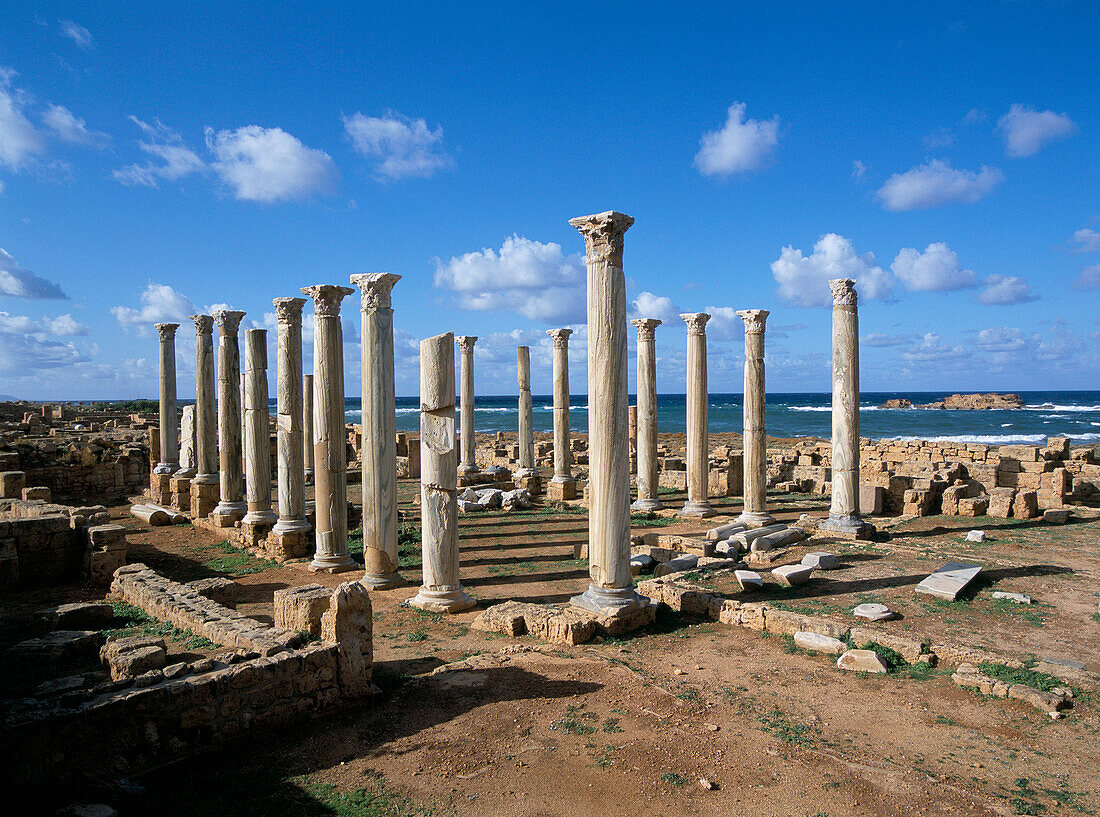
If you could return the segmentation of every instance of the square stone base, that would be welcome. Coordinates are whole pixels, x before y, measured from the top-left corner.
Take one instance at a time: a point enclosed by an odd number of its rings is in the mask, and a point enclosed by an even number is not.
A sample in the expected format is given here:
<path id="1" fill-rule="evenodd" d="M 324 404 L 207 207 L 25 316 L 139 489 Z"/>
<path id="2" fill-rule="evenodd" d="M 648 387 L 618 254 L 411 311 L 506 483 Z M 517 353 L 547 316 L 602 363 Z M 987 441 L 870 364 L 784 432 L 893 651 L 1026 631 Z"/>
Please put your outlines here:
<path id="1" fill-rule="evenodd" d="M 577 499 L 577 487 L 575 481 L 561 482 L 556 482 L 552 480 L 547 484 L 547 499 L 562 501 Z"/>
<path id="2" fill-rule="evenodd" d="M 264 549 L 268 554 L 270 558 L 277 562 L 284 562 L 292 559 L 305 557 L 312 553 L 314 549 L 313 530 L 284 532 L 272 530 L 268 535 L 264 543 Z"/>
<path id="3" fill-rule="evenodd" d="M 250 548 L 260 548 L 263 542 L 269 535 L 274 523 L 253 523 L 242 521 L 239 528 L 239 539 L 244 546 Z"/>
<path id="4" fill-rule="evenodd" d="M 209 484 L 196 483 L 192 481 L 190 485 L 190 515 L 192 519 L 199 519 L 208 517 L 220 500 L 220 487 L 217 483 Z"/>
<path id="5" fill-rule="evenodd" d="M 621 616 L 607 617 L 569 605 L 560 606 L 510 601 L 491 607 L 479 615 L 471 624 L 472 629 L 503 634 L 512 637 L 527 635 L 555 644 L 574 645 L 585 643 L 600 634 L 619 636 L 653 623 L 657 608 L 656 602 L 646 603 Z"/>
<path id="6" fill-rule="evenodd" d="M 538 495 L 543 493 L 543 486 L 541 476 L 537 474 L 527 476 L 513 476 L 513 483 L 516 489 L 525 489 L 532 495 Z"/>
<path id="7" fill-rule="evenodd" d="M 189 513 L 191 500 L 190 493 L 191 477 L 176 477 L 172 476 L 170 480 L 171 507 L 176 510 L 185 514 Z"/>
<path id="8" fill-rule="evenodd" d="M 830 530 L 820 526 L 817 531 L 817 536 L 828 537 L 848 541 L 871 540 L 876 532 L 875 526 L 870 524 L 866 524 L 858 528 L 854 529 Z"/>
<path id="9" fill-rule="evenodd" d="M 172 507 L 171 474 L 161 474 L 151 473 L 150 477 L 149 498 L 153 503 L 170 507 Z"/>

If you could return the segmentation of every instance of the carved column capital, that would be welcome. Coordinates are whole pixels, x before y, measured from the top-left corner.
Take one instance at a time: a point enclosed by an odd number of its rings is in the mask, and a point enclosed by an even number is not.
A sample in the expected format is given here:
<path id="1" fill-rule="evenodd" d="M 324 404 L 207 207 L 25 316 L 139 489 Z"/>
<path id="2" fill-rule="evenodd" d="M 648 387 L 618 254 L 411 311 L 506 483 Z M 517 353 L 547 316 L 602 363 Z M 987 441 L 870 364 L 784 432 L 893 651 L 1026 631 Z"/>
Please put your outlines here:
<path id="1" fill-rule="evenodd" d="M 687 324 L 689 335 L 705 335 L 705 326 L 712 316 L 706 313 L 682 313 L 680 316 Z"/>
<path id="2" fill-rule="evenodd" d="M 228 310 L 215 310 L 212 316 L 218 326 L 220 335 L 225 336 L 230 335 L 235 336 L 238 331 L 240 323 L 246 313 L 242 311 Z"/>
<path id="3" fill-rule="evenodd" d="M 557 328 L 548 330 L 545 332 L 553 339 L 555 348 L 567 348 L 569 336 L 575 331 L 568 328 Z"/>
<path id="4" fill-rule="evenodd" d="M 459 336 L 455 338 L 456 345 L 458 345 L 462 353 L 469 354 L 473 352 L 474 346 L 479 337 L 475 336 Z"/>
<path id="5" fill-rule="evenodd" d="M 154 325 L 161 341 L 166 341 L 174 339 L 175 334 L 180 324 L 172 323 L 159 323 Z"/>
<path id="6" fill-rule="evenodd" d="M 771 311 L 760 309 L 750 309 L 748 310 L 739 310 L 736 314 L 744 320 L 744 333 L 764 333 L 766 320 Z"/>
<path id="7" fill-rule="evenodd" d="M 381 308 L 391 308 L 391 293 L 392 289 L 402 276 L 390 273 L 367 273 L 350 275 L 350 282 L 361 289 L 361 310 Z"/>
<path id="8" fill-rule="evenodd" d="M 313 285 L 301 288 L 302 293 L 312 298 L 314 302 L 316 317 L 339 317 L 342 298 L 354 292 L 353 288 L 335 285 Z"/>
<path id="9" fill-rule="evenodd" d="M 273 303 L 275 308 L 277 321 L 280 324 L 295 326 L 301 325 L 302 321 L 302 311 L 306 300 L 302 298 L 286 297 L 273 298 Z"/>
<path id="10" fill-rule="evenodd" d="M 584 237 L 587 255 L 592 258 L 612 258 L 621 259 L 624 242 L 624 234 L 634 222 L 633 217 L 614 211 L 607 211 L 602 213 L 570 219 L 569 224 L 578 230 Z"/>
<path id="11" fill-rule="evenodd" d="M 655 338 L 655 328 L 663 323 L 660 319 L 650 318 L 640 318 L 638 319 L 633 319 L 629 322 L 636 327 L 638 331 L 638 341 L 653 341 Z"/>
<path id="12" fill-rule="evenodd" d="M 829 285 L 833 298 L 833 306 L 841 306 L 845 305 L 856 306 L 857 302 L 857 294 L 854 288 L 855 281 L 851 279 L 838 279 L 830 280 Z"/>
<path id="13" fill-rule="evenodd" d="M 194 323 L 197 334 L 212 334 L 214 320 L 212 316 L 201 314 L 189 316 Z"/>

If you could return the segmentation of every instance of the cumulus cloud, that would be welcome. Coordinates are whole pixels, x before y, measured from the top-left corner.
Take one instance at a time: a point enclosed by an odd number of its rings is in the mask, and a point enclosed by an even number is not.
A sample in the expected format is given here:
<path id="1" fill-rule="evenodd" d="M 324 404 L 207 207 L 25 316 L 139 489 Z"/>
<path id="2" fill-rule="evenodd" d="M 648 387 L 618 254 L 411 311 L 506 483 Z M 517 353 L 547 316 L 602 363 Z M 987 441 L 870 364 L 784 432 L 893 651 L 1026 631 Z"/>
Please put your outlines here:
<path id="1" fill-rule="evenodd" d="M 660 296 L 644 290 L 631 302 L 629 318 L 655 318 L 660 320 L 665 324 L 672 324 L 679 320 L 680 310 L 668 296 Z"/>
<path id="2" fill-rule="evenodd" d="M 1082 270 L 1075 279 L 1073 283 L 1073 288 L 1081 290 L 1096 290 L 1100 289 L 1100 264 L 1094 264 Z"/>
<path id="3" fill-rule="evenodd" d="M 104 134 L 90 132 L 87 128 L 84 120 L 75 116 L 72 112 L 63 106 L 57 105 L 50 105 L 42 116 L 42 123 L 52 131 L 61 141 L 79 145 L 93 145 L 105 138 Z"/>
<path id="4" fill-rule="evenodd" d="M 23 111 L 27 101 L 26 95 L 17 89 L 11 88 L 11 79 L 17 74 L 11 69 L 0 67 L 0 164 L 14 170 L 21 168 L 29 159 L 45 151 L 46 144 L 44 135 L 34 127 Z"/>
<path id="5" fill-rule="evenodd" d="M 1003 353 L 1019 351 L 1027 347 L 1028 342 L 1022 331 L 1016 328 L 1002 327 L 982 329 L 977 335 L 976 344 L 981 350 L 994 353 Z"/>
<path id="6" fill-rule="evenodd" d="M 93 44 L 93 38 L 88 29 L 71 20 L 59 20 L 59 26 L 61 35 L 74 42 L 77 46 L 83 50 L 89 50 Z"/>
<path id="7" fill-rule="evenodd" d="M 990 193 L 1003 179 L 1003 173 L 998 169 L 984 166 L 977 172 L 952 169 L 949 163 L 939 160 L 933 160 L 906 172 L 892 175 L 877 192 L 885 208 L 892 211 L 920 210 L 953 203 L 974 203 Z"/>
<path id="8" fill-rule="evenodd" d="M 412 119 L 392 111 L 381 117 L 370 117 L 358 112 L 352 116 L 343 118 L 345 131 L 356 151 L 372 161 L 375 174 L 378 178 L 395 179 L 410 177 L 429 178 L 438 171 L 453 166 L 453 159 L 442 149 L 443 131 L 441 127 L 430 129 L 424 119 Z"/>
<path id="9" fill-rule="evenodd" d="M 712 339 L 718 341 L 730 341 L 744 339 L 744 322 L 736 313 L 736 309 L 732 307 L 723 307 L 708 305 L 702 310 L 712 316 L 706 327 L 707 335 Z"/>
<path id="10" fill-rule="evenodd" d="M 953 346 L 943 343 L 941 336 L 937 333 L 932 332 L 924 335 L 920 344 L 903 353 L 903 357 L 910 362 L 937 362 L 965 357 L 967 353 L 963 347 L 958 345 Z"/>
<path id="11" fill-rule="evenodd" d="M 1039 296 L 1033 292 L 1030 285 L 1025 280 L 1014 276 L 990 275 L 982 280 L 983 291 L 978 294 L 978 300 L 984 305 L 1008 305 L 1036 300 Z"/>
<path id="12" fill-rule="evenodd" d="M 68 297 L 63 291 L 58 284 L 39 277 L 32 272 L 21 267 L 9 253 L 0 248 L 0 295 L 19 297 L 30 299 L 64 299 Z"/>
<path id="13" fill-rule="evenodd" d="M 1059 114 L 1049 110 L 1039 111 L 1020 104 L 1012 104 L 1008 113 L 998 120 L 996 128 L 1004 140 L 1006 155 L 1012 157 L 1025 157 L 1035 154 L 1049 141 L 1070 136 L 1078 130 L 1076 124 L 1065 114 Z"/>
<path id="14" fill-rule="evenodd" d="M 704 133 L 700 141 L 700 148 L 693 163 L 704 176 L 727 176 L 733 173 L 750 171 L 758 168 L 775 152 L 778 142 L 779 116 L 767 121 L 745 119 L 746 103 L 736 102 L 728 109 L 727 121 L 721 129 Z"/>
<path id="15" fill-rule="evenodd" d="M 183 322 L 192 314 L 196 314 L 198 310 L 189 298 L 168 285 L 150 283 L 140 295 L 140 307 L 136 308 L 119 305 L 112 307 L 110 311 L 124 328 L 132 326 L 136 327 L 140 333 L 146 333 L 152 324 L 160 322 Z"/>
<path id="16" fill-rule="evenodd" d="M 888 336 L 880 333 L 872 333 L 860 337 L 860 345 L 866 347 L 885 348 L 906 345 L 910 344 L 918 336 L 911 334 L 905 334 Z"/>
<path id="17" fill-rule="evenodd" d="M 786 301 L 803 306 L 828 306 L 833 302 L 827 281 L 839 278 L 850 278 L 856 281 L 856 287 L 862 299 L 884 298 L 891 291 L 892 283 L 887 272 L 877 265 L 873 253 L 858 254 L 850 240 L 835 233 L 829 233 L 819 239 L 810 255 L 805 256 L 800 249 L 787 246 L 782 249 L 780 257 L 770 265 L 773 276 L 779 286 L 779 294 Z"/>
<path id="18" fill-rule="evenodd" d="M 915 291 L 942 291 L 968 288 L 976 285 L 977 277 L 972 270 L 960 268 L 957 254 L 949 248 L 946 243 L 939 242 L 930 244 L 923 253 L 913 248 L 902 248 L 891 265 L 891 270 L 907 289 Z"/>
<path id="19" fill-rule="evenodd" d="M 434 286 L 454 293 L 461 308 L 482 311 L 515 311 L 530 319 L 550 324 L 563 324 L 584 322 L 586 313 L 585 266 L 580 254 L 564 256 L 560 244 L 543 243 L 514 235 L 504 241 L 499 251 L 488 248 L 455 257 L 444 263 L 437 259 Z"/>
<path id="20" fill-rule="evenodd" d="M 45 317 L 40 321 L 43 327 L 49 334 L 60 336 L 85 336 L 89 334 L 90 330 L 86 325 L 78 321 L 70 314 L 68 313 L 53 318 Z"/>
<path id="21" fill-rule="evenodd" d="M 277 201 L 302 199 L 314 194 L 328 194 L 334 191 L 337 173 L 335 164 L 329 155 L 321 150 L 306 147 L 300 140 L 279 128 L 267 128 L 251 125 L 233 131 L 225 130 L 215 132 L 211 127 L 205 130 L 207 147 L 215 157 L 212 167 L 223 181 L 231 187 L 237 199 L 268 203 Z"/>
<path id="22" fill-rule="evenodd" d="M 1074 252 L 1083 253 L 1100 251 L 1100 232 L 1087 228 L 1083 228 L 1074 232 L 1071 241 L 1076 242 L 1078 246 L 1074 248 Z"/>
<path id="23" fill-rule="evenodd" d="M 205 163 L 184 141 L 178 132 L 164 125 L 156 118 L 151 125 L 130 114 L 129 119 L 142 130 L 147 138 L 139 142 L 140 149 L 160 161 L 141 164 L 133 164 L 113 171 L 112 176 L 121 183 L 128 186 L 142 185 L 156 188 L 159 180 L 174 181 L 190 174 L 205 170 Z"/>
<path id="24" fill-rule="evenodd" d="M 40 322 L 29 317 L 0 311 L 0 371 L 14 375 L 22 375 L 29 371 L 61 367 L 89 360 L 88 356 L 82 352 L 71 342 L 65 342 L 54 339 L 50 335 L 86 334 L 87 328 L 73 321 L 71 316 L 63 316 L 76 325 L 69 325 L 60 318 L 55 319 L 45 318 Z M 84 328 L 83 332 L 65 330 L 78 328 Z"/>

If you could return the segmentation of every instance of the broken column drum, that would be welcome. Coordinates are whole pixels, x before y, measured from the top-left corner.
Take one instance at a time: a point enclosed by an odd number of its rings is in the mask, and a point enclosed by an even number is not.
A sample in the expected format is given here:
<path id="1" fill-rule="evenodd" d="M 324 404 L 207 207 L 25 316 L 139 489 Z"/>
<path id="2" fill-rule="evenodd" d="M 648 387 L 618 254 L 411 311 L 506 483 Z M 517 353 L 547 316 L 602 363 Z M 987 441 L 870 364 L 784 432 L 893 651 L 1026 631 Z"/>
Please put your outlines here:
<path id="1" fill-rule="evenodd" d="M 388 273 L 352 275 L 350 281 L 361 289 L 361 328 L 362 436 L 361 477 L 365 574 L 361 582 L 372 589 L 384 589 L 404 583 L 398 573 L 398 534 L 395 397 L 392 289 L 402 276 Z"/>
<path id="2" fill-rule="evenodd" d="M 417 595 L 409 601 L 410 605 L 435 612 L 453 613 L 468 609 L 477 603 L 464 592 L 460 579 L 457 515 L 457 454 L 456 445 L 453 334 L 448 333 L 422 340 L 420 347 L 421 483 L 422 547 L 423 583 Z"/>
<path id="3" fill-rule="evenodd" d="M 630 569 L 630 473 L 628 429 L 628 366 L 625 280 L 622 263 L 625 233 L 635 220 L 618 212 L 610 211 L 595 215 L 575 218 L 569 222 L 585 239 L 587 272 L 589 460 L 589 569 L 591 581 L 587 591 L 571 599 L 572 605 L 606 616 L 628 615 L 649 603 L 634 590 Z"/>
<path id="4" fill-rule="evenodd" d="M 867 536 L 874 529 L 860 517 L 859 510 L 859 376 L 857 296 L 852 279 L 836 279 L 829 282 L 833 298 L 833 349 L 832 448 L 831 504 L 828 518 L 821 524 L 820 529 L 858 536 Z"/>
<path id="5" fill-rule="evenodd" d="M 474 345 L 478 339 L 476 336 L 460 336 L 455 339 L 459 347 L 461 356 L 460 375 L 461 400 L 460 407 L 460 421 L 461 461 L 457 471 L 463 475 L 475 473 L 479 470 L 476 461 L 475 432 L 475 398 L 474 391 L 473 358 Z"/>
<path id="6" fill-rule="evenodd" d="M 313 435 L 315 499 L 315 533 L 316 551 L 310 566 L 311 571 L 341 572 L 358 567 L 349 552 L 347 533 L 347 483 L 346 438 L 344 425 L 345 399 L 343 372 L 342 328 L 340 321 L 341 300 L 355 290 L 348 287 L 329 285 L 315 285 L 302 288 L 301 292 L 313 299 L 315 311 L 314 348 L 314 431 Z"/>
<path id="7" fill-rule="evenodd" d="M 304 453 L 306 446 L 303 429 L 302 314 L 305 298 L 282 297 L 273 299 L 278 326 L 277 375 L 276 387 L 278 519 L 272 531 L 280 537 L 307 532 L 311 529 L 304 512 L 305 480 Z"/>
<path id="8" fill-rule="evenodd" d="M 637 458 L 637 498 L 632 507 L 636 510 L 646 512 L 654 511 L 664 507 L 658 497 L 656 394 L 655 328 L 663 322 L 652 318 L 631 320 L 632 324 L 637 328 L 637 440 L 636 444 Z"/>
<path id="9" fill-rule="evenodd" d="M 256 526 L 274 525 L 278 518 L 271 508 L 271 489 L 270 416 L 268 406 L 267 349 L 267 329 L 250 329 L 245 332 L 245 460 L 247 512 L 241 523 Z"/>
<path id="10" fill-rule="evenodd" d="M 711 316 L 706 313 L 686 313 L 679 316 L 687 323 L 686 442 L 686 455 L 688 499 L 680 512 L 682 516 L 700 518 L 712 516 L 716 513 L 708 501 L 709 482 L 708 423 L 709 400 L 707 378 L 707 355 L 705 326 Z"/>
<path id="11" fill-rule="evenodd" d="M 745 355 L 743 407 L 743 511 L 737 520 L 751 527 L 757 527 L 772 524 L 775 520 L 766 510 L 767 464 L 765 415 L 766 404 L 764 350 L 765 326 L 769 311 L 760 309 L 741 310 L 737 314 L 744 320 L 745 342 Z"/>
<path id="12" fill-rule="evenodd" d="M 315 427 L 314 416 L 314 378 L 312 373 L 303 373 L 302 406 L 303 450 L 304 472 L 307 480 L 312 480 L 314 473 L 314 463 L 313 436 Z"/>
<path id="13" fill-rule="evenodd" d="M 239 325 L 245 314 L 241 311 L 219 310 L 212 314 L 219 330 L 218 365 L 218 443 L 220 467 L 220 501 L 211 514 L 219 527 L 230 527 L 247 512 L 247 504 L 244 499 L 244 483 L 242 457 L 240 387 L 240 362 L 238 338 Z"/>
<path id="14" fill-rule="evenodd" d="M 175 334 L 179 324 L 171 323 L 160 323 L 155 325 L 159 338 L 159 432 L 160 458 L 154 470 L 155 474 L 174 474 L 179 468 L 178 421 L 176 395 Z"/>
<path id="15" fill-rule="evenodd" d="M 547 333 L 553 340 L 553 404 L 554 436 L 554 475 L 550 483 L 562 486 L 570 486 L 561 488 L 563 499 L 572 499 L 576 496 L 575 483 L 571 470 L 572 460 L 570 442 L 570 412 L 568 342 L 573 330 L 567 328 L 547 329 Z"/>
<path id="16" fill-rule="evenodd" d="M 515 476 L 519 479 L 537 476 L 534 462 L 533 411 L 530 381 L 530 349 L 526 346 L 519 346 L 515 349 L 517 353 L 517 376 L 519 392 L 518 405 L 518 445 L 519 449 L 518 466 Z"/>

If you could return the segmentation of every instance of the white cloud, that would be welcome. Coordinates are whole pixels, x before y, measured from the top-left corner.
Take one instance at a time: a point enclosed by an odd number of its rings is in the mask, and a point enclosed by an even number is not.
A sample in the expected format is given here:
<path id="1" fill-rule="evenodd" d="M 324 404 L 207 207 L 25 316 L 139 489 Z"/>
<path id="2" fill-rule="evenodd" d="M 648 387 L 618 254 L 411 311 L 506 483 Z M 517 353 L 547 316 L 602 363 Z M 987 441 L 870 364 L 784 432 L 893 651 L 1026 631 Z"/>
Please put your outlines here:
<path id="1" fill-rule="evenodd" d="M 632 301 L 629 310 L 631 319 L 640 318 L 653 318 L 661 320 L 665 324 L 673 324 L 677 322 L 682 311 L 674 303 L 668 296 L 660 296 L 644 290 Z"/>
<path id="2" fill-rule="evenodd" d="M 725 176 L 733 173 L 753 170 L 761 166 L 773 153 L 778 143 L 779 116 L 767 121 L 745 119 L 746 103 L 736 102 L 729 107 L 727 122 L 720 130 L 705 132 L 700 141 L 700 149 L 694 160 L 695 165 L 704 176 Z"/>
<path id="3" fill-rule="evenodd" d="M 905 359 L 912 362 L 935 362 L 958 359 L 969 355 L 962 346 L 951 346 L 943 343 L 940 334 L 932 332 L 924 334 L 921 344 L 902 354 Z"/>
<path id="4" fill-rule="evenodd" d="M 1012 104 L 1008 113 L 998 120 L 996 129 L 1004 138 L 1006 155 L 1012 157 L 1023 157 L 1035 154 L 1049 141 L 1070 136 L 1078 130 L 1075 124 L 1066 114 L 1059 114 L 1049 110 L 1038 111 L 1020 104 Z"/>
<path id="5" fill-rule="evenodd" d="M 160 163 L 133 164 L 113 171 L 112 176 L 121 183 L 128 186 L 142 185 L 156 188 L 158 179 L 172 181 L 205 169 L 205 163 L 184 141 L 178 132 L 164 125 L 156 118 L 151 125 L 130 114 L 129 119 L 142 130 L 149 140 L 138 142 L 141 150 L 160 160 Z"/>
<path id="6" fill-rule="evenodd" d="M 88 327 L 78 321 L 70 314 L 67 313 L 54 318 L 44 317 L 41 322 L 44 329 L 52 335 L 63 336 L 84 336 L 88 335 L 90 331 Z"/>
<path id="7" fill-rule="evenodd" d="M 8 252 L 0 248 L 0 295 L 26 298 L 31 299 L 66 299 L 67 297 L 58 284 L 39 277 L 32 272 L 22 268 Z"/>
<path id="8" fill-rule="evenodd" d="M 889 336 L 879 333 L 871 333 L 860 338 L 860 343 L 861 347 L 865 347 L 884 348 L 905 345 L 907 345 L 918 337 L 911 334 L 905 334 Z"/>
<path id="9" fill-rule="evenodd" d="M 45 318 L 41 323 L 29 317 L 0 311 L 0 371 L 16 376 L 22 375 L 29 371 L 61 367 L 89 360 L 88 356 L 79 350 L 70 342 L 63 342 L 50 338 L 48 334 L 76 334 L 52 332 L 51 325 L 57 321 Z"/>
<path id="10" fill-rule="evenodd" d="M 1081 290 L 1096 290 L 1100 289 L 1100 264 L 1094 264 L 1082 270 L 1075 279 L 1073 283 L 1073 288 Z"/>
<path id="11" fill-rule="evenodd" d="M 818 240 L 811 255 L 805 257 L 801 250 L 788 246 L 784 247 L 779 258 L 771 264 L 773 276 L 779 285 L 779 294 L 785 300 L 801 306 L 829 306 L 832 302 L 828 281 L 833 279 L 848 278 L 855 280 L 857 291 L 862 299 L 884 298 L 891 291 L 892 283 L 888 274 L 877 265 L 873 253 L 858 254 L 850 240 L 834 233 L 828 233 Z"/>
<path id="12" fill-rule="evenodd" d="M 564 256 L 560 244 L 543 243 L 515 235 L 504 241 L 499 251 L 488 248 L 454 257 L 444 264 L 436 259 L 435 286 L 455 293 L 460 307 L 468 310 L 489 311 L 505 310 L 517 312 L 528 318 L 550 324 L 563 324 L 584 322 L 586 313 L 585 266 L 580 254 Z"/>
<path id="13" fill-rule="evenodd" d="M 1100 232 L 1087 228 L 1076 230 L 1072 237 L 1072 242 L 1077 242 L 1079 246 L 1073 249 L 1076 252 L 1083 253 L 1100 251 Z"/>
<path id="14" fill-rule="evenodd" d="M 35 128 L 23 113 L 23 109 L 27 101 L 26 95 L 17 89 L 11 89 L 11 79 L 16 73 L 11 69 L 0 67 L 0 165 L 4 165 L 14 170 L 23 166 L 27 160 L 45 151 L 45 140 L 43 134 Z"/>
<path id="15" fill-rule="evenodd" d="M 913 248 L 901 248 L 890 269 L 907 289 L 915 291 L 948 291 L 976 286 L 976 275 L 972 270 L 960 268 L 957 254 L 944 243 L 938 242 L 929 245 L 923 253 Z"/>
<path id="16" fill-rule="evenodd" d="M 723 307 L 708 305 L 703 311 L 712 315 L 706 326 L 707 336 L 716 341 L 727 341 L 742 340 L 744 336 L 744 322 L 736 313 L 736 309 L 732 307 Z"/>
<path id="17" fill-rule="evenodd" d="M 999 169 L 983 166 L 978 172 L 957 170 L 942 160 L 933 160 L 903 173 L 892 175 L 877 192 L 886 209 L 893 211 L 919 210 L 954 203 L 974 203 L 990 193 L 1003 179 L 1003 174 Z"/>
<path id="18" fill-rule="evenodd" d="M 1016 328 L 1003 327 L 1001 328 L 989 328 L 981 330 L 978 334 L 975 344 L 984 351 L 995 353 L 1003 353 L 1020 351 L 1028 346 L 1028 342 L 1022 331 Z"/>
<path id="19" fill-rule="evenodd" d="M 987 120 L 988 116 L 985 111 L 977 108 L 974 108 L 969 110 L 963 119 L 963 123 L 969 125 L 978 124 Z"/>
<path id="20" fill-rule="evenodd" d="M 252 125 L 239 128 L 235 131 L 206 129 L 206 143 L 216 159 L 211 165 L 223 181 L 232 188 L 237 199 L 269 203 L 277 201 L 302 199 L 316 193 L 324 195 L 333 192 L 337 175 L 335 163 L 325 151 L 306 147 L 300 140 L 279 128 L 268 128 Z"/>
<path id="21" fill-rule="evenodd" d="M 866 173 L 867 168 L 864 162 L 860 160 L 854 160 L 852 163 L 852 176 L 857 180 L 862 180 Z"/>
<path id="22" fill-rule="evenodd" d="M 182 322 L 197 311 L 193 302 L 186 296 L 167 285 L 150 283 L 140 295 L 141 308 L 133 308 L 120 305 L 112 307 L 110 311 L 122 327 L 136 326 L 140 333 L 146 333 L 152 324 L 160 322 Z"/>
<path id="23" fill-rule="evenodd" d="M 51 104 L 42 116 L 42 121 L 45 126 L 54 132 L 58 139 L 65 142 L 81 145 L 92 145 L 105 138 L 104 134 L 90 132 L 87 128 L 84 120 L 75 116 L 72 112 L 63 106 Z"/>
<path id="24" fill-rule="evenodd" d="M 61 35 L 71 40 L 80 48 L 84 50 L 88 50 L 92 47 L 93 41 L 91 33 L 84 27 L 71 20 L 60 20 L 59 25 Z"/>
<path id="25" fill-rule="evenodd" d="M 991 275 L 981 280 L 984 288 L 978 296 L 978 300 L 984 305 L 1007 305 L 1037 300 L 1039 296 L 1032 292 L 1031 286 L 1024 280 L 1016 276 Z"/>
<path id="26" fill-rule="evenodd" d="M 454 161 L 442 148 L 443 128 L 430 129 L 423 118 L 414 120 L 395 112 L 388 112 L 384 117 L 370 117 L 358 112 L 350 117 L 343 117 L 344 128 L 355 150 L 366 158 L 373 160 L 373 168 L 376 176 L 388 179 L 398 179 L 406 177 L 430 177 L 438 171 L 452 166 Z"/>

